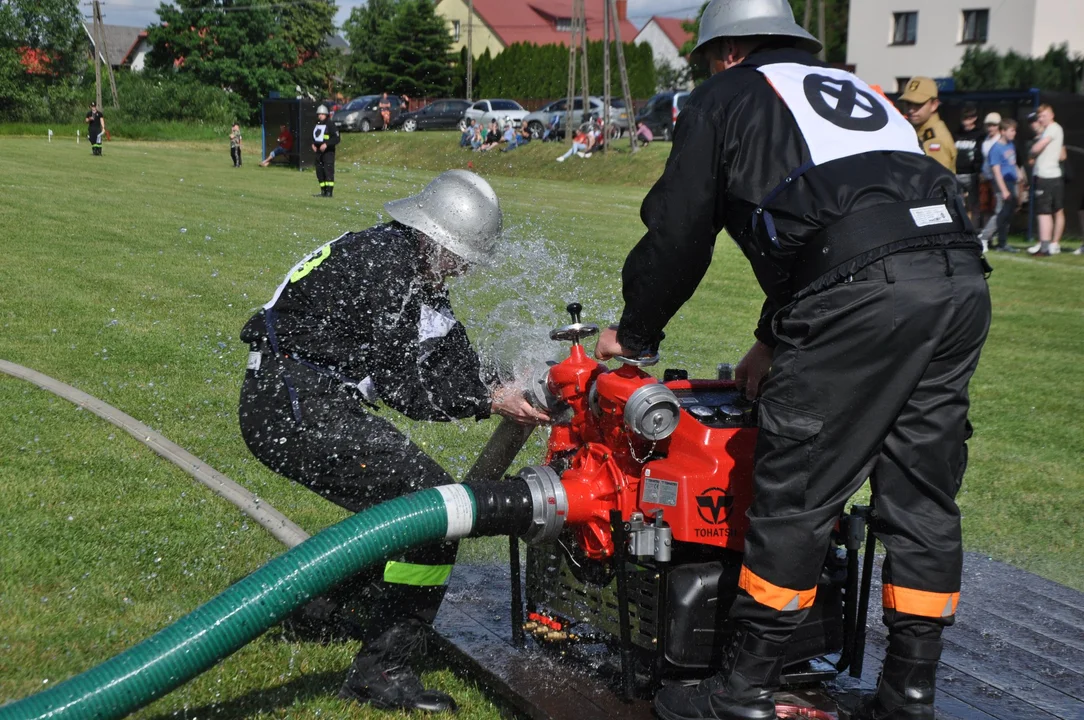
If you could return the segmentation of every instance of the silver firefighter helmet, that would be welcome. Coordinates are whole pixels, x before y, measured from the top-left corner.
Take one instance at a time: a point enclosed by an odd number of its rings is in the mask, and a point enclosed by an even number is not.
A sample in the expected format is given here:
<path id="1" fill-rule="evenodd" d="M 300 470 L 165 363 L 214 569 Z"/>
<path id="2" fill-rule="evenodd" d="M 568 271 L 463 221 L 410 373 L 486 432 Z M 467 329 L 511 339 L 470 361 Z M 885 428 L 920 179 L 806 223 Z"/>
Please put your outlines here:
<path id="1" fill-rule="evenodd" d="M 449 170 L 436 177 L 418 195 L 386 203 L 384 207 L 394 219 L 425 234 L 442 247 L 472 263 L 484 265 L 492 264 L 495 257 L 497 243 L 502 230 L 502 215 L 497 196 L 491 186 L 477 174 L 463 170 Z"/>
<path id="2" fill-rule="evenodd" d="M 822 43 L 796 23 L 788 0 L 711 0 L 701 17 L 698 41 L 692 54 L 695 58 L 707 43 L 717 38 L 732 38 L 752 36 L 779 36 L 795 38 L 797 47 L 814 54 L 821 50 Z"/>
<path id="3" fill-rule="evenodd" d="M 317 115 L 323 114 L 324 115 L 328 115 L 329 111 L 326 105 L 319 105 L 316 111 Z"/>

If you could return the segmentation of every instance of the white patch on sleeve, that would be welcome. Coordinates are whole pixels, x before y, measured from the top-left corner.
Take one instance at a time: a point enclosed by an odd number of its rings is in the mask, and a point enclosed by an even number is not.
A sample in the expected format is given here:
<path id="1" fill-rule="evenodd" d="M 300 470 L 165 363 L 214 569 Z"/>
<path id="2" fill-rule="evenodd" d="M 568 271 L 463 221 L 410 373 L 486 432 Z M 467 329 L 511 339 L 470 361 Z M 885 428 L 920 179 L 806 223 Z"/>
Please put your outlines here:
<path id="1" fill-rule="evenodd" d="M 452 316 L 441 312 L 427 305 L 423 304 L 421 308 L 419 324 L 419 343 L 423 343 L 427 340 L 445 337 L 456 324 L 456 319 Z"/>
<path id="2" fill-rule="evenodd" d="M 461 485 L 454 484 L 440 486 L 436 488 L 444 500 L 447 512 L 448 520 L 446 539 L 455 540 L 469 536 L 474 524 L 474 505 L 469 491 Z"/>
<path id="3" fill-rule="evenodd" d="M 253 351 L 249 352 L 246 368 L 248 370 L 258 371 L 261 365 L 262 357 L 262 353 Z"/>
<path id="4" fill-rule="evenodd" d="M 899 151 L 921 154 L 922 150 L 913 127 L 890 102 L 855 75 L 842 70 L 791 63 L 776 63 L 758 67 L 791 112 L 809 149 L 811 159 L 817 166 L 838 159 L 875 151 Z"/>
<path id="5" fill-rule="evenodd" d="M 953 223 L 953 218 L 944 204 L 909 209 L 917 227 L 923 227 L 940 224 Z"/>

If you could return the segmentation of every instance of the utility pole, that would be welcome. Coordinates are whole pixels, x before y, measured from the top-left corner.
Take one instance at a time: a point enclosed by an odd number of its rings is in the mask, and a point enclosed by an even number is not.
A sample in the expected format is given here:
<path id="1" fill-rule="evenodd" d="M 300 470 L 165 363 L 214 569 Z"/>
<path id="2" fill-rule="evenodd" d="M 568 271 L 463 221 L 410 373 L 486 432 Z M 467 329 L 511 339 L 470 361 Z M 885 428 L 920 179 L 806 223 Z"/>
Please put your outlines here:
<path id="1" fill-rule="evenodd" d="M 590 106 L 589 102 L 588 45 L 588 41 L 586 25 L 586 0 L 579 0 L 580 18 L 581 57 L 582 75 L 582 100 L 581 125 L 586 119 L 589 113 Z"/>
<path id="2" fill-rule="evenodd" d="M 473 47 L 472 38 L 473 16 L 473 0 L 468 0 L 467 33 L 467 45 L 466 82 L 466 97 L 468 101 L 473 101 Z"/>
<path id="3" fill-rule="evenodd" d="M 611 103 L 611 71 L 610 67 L 611 31 L 611 16 L 609 3 L 604 1 L 604 18 L 603 57 L 603 127 L 604 139 L 603 150 L 604 154 L 608 152 L 609 144 L 608 134 L 611 121 L 610 107 Z"/>
<path id="4" fill-rule="evenodd" d="M 575 93 L 576 65 L 576 56 L 578 44 L 577 33 L 577 24 L 579 5 L 582 0 L 573 0 L 570 22 L 569 64 L 567 101 L 565 117 L 565 128 L 566 140 L 571 141 L 572 136 L 571 121 L 571 114 L 573 106 L 573 97 Z"/>
<path id="5" fill-rule="evenodd" d="M 605 0 L 609 7 L 615 33 L 616 49 L 625 105 L 630 124 L 630 130 L 629 135 L 631 152 L 634 153 L 638 151 L 635 138 L 635 133 L 632 124 L 634 120 L 634 113 L 628 76 L 623 49 L 621 30 L 621 23 L 616 10 L 615 0 Z"/>
<path id="6" fill-rule="evenodd" d="M 102 57 L 104 56 L 112 97 L 113 107 L 119 109 L 119 100 L 113 71 L 109 61 L 108 48 L 106 43 L 103 19 L 99 0 L 93 0 L 92 6 L 93 18 L 92 24 L 95 50 L 96 103 L 98 107 L 102 108 L 101 65 Z"/>

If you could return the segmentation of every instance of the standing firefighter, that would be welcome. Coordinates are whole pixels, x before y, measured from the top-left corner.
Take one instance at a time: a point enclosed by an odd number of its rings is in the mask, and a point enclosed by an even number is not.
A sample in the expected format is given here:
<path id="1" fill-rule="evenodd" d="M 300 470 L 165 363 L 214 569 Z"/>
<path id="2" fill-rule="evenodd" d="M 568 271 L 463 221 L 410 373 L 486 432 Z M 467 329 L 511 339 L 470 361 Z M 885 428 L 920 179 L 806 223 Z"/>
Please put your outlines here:
<path id="1" fill-rule="evenodd" d="M 624 311 L 618 328 L 602 333 L 595 354 L 635 356 L 659 343 L 663 329 L 700 283 L 711 261 L 716 235 L 725 229 L 741 248 L 767 296 L 752 346 L 735 372 L 750 398 L 760 393 L 754 488 L 738 595 L 730 612 L 720 673 L 692 688 L 665 688 L 654 701 L 663 720 L 709 718 L 775 720 L 772 691 L 777 688 L 787 644 L 812 605 L 833 529 L 850 496 L 871 477 L 875 510 L 874 529 L 888 552 L 883 572 L 883 606 L 890 644 L 876 692 L 854 700 L 843 712 L 854 719 L 932 720 L 942 628 L 952 623 L 960 589 L 962 562 L 960 515 L 955 500 L 967 462 L 968 384 L 988 332 L 990 304 L 980 252 L 952 173 L 922 153 L 912 127 L 884 98 L 852 74 L 825 66 L 813 56 L 821 44 L 794 23 L 788 0 L 712 0 L 703 13 L 696 55 L 709 64 L 713 76 L 694 90 L 682 112 L 665 172 L 645 199 L 641 213 L 648 232 L 630 253 L 623 268 Z"/>
<path id="2" fill-rule="evenodd" d="M 105 119 L 103 114 L 99 110 L 95 102 L 91 102 L 89 110 L 86 115 L 85 120 L 88 126 L 88 139 L 91 144 L 92 151 L 92 155 L 98 156 L 102 156 L 102 141 L 105 134 Z"/>
<path id="3" fill-rule="evenodd" d="M 317 109 L 317 123 L 313 129 L 313 139 L 312 148 L 316 155 L 316 174 L 321 190 L 320 197 L 333 197 L 335 167 L 336 147 L 340 140 L 340 134 L 333 122 L 329 122 L 329 114 L 326 105 L 320 105 Z"/>
<path id="4" fill-rule="evenodd" d="M 293 268 L 268 302 L 245 326 L 240 337 L 252 346 L 240 402 L 240 425 L 248 447 L 265 465 L 354 513 L 413 491 L 453 483 L 453 478 L 390 423 L 383 405 L 416 420 L 443 421 L 499 414 L 530 425 L 548 420 L 512 388 L 488 388 L 463 325 L 455 319 L 443 280 L 494 258 L 502 223 L 497 197 L 487 183 L 475 174 L 453 169 L 436 178 L 418 195 L 385 205 L 394 222 L 346 234 L 316 250 Z M 322 612 L 344 625 L 338 631 L 364 641 L 339 695 L 390 709 L 455 710 L 454 700 L 442 692 L 425 690 L 408 663 L 418 654 L 426 629 L 437 613 L 456 556 L 457 544 L 450 542 L 414 550 L 378 569 L 364 571 L 305 609 L 299 620 L 323 621 Z"/>

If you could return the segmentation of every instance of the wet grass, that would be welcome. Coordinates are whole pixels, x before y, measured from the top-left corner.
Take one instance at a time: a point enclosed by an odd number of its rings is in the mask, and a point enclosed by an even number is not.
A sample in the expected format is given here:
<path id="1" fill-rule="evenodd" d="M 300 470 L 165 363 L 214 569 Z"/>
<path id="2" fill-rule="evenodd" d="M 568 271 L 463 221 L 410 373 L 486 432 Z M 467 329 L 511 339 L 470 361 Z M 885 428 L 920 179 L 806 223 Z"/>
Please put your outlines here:
<path id="1" fill-rule="evenodd" d="M 243 169 L 232 169 L 225 144 L 114 142 L 102 158 L 91 158 L 86 144 L 0 138 L 5 271 L 0 293 L 0 358 L 32 367 L 92 394 L 150 425 L 265 499 L 312 532 L 343 517 L 342 512 L 268 471 L 250 457 L 236 429 L 236 401 L 247 349 L 236 341 L 238 330 L 302 254 L 332 237 L 382 221 L 381 203 L 418 190 L 439 169 L 464 166 L 467 158 L 491 180 L 502 199 L 520 267 L 491 289 L 475 281 L 454 289 L 460 313 L 481 328 L 505 327 L 511 315 L 540 330 L 561 322 L 561 308 L 573 298 L 584 302 L 589 319 L 608 324 L 619 313 L 619 263 L 640 234 L 638 168 L 619 166 L 620 158 L 554 164 L 550 145 L 489 158 L 437 149 L 449 134 L 347 136 L 333 202 L 320 200 L 313 174 L 257 167 L 251 152 Z M 24 696 L 112 656 L 197 606 L 281 551 L 275 541 L 223 501 L 110 425 L 18 380 L 0 378 L 0 702 Z M 976 433 L 961 501 L 967 546 L 1084 590 L 1084 527 L 1081 353 L 1084 334 L 1084 260 L 1068 256 L 1042 259 L 994 255 L 995 324 L 972 390 Z M 333 698 L 354 648 L 284 643 L 272 632 L 139 714 L 139 718 L 384 717 Z M 720 360 L 736 361 L 747 346 L 760 304 L 759 292 L 739 252 L 725 239 L 699 292 L 669 327 L 664 364 L 707 377 Z M 468 467 L 494 423 L 404 426 L 456 476 Z M 477 689 L 438 666 L 428 679 L 458 696 L 467 718 L 497 718 L 499 712 Z M 485 560 L 500 556 L 503 543 L 467 541 L 460 559 Z M 520 458 L 524 464 L 537 458 L 537 443 Z M 543 338 L 524 345 L 550 347 Z"/>

